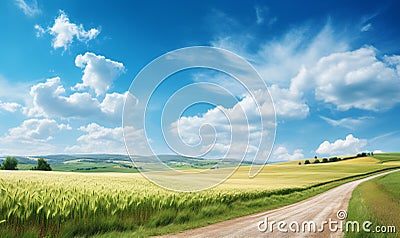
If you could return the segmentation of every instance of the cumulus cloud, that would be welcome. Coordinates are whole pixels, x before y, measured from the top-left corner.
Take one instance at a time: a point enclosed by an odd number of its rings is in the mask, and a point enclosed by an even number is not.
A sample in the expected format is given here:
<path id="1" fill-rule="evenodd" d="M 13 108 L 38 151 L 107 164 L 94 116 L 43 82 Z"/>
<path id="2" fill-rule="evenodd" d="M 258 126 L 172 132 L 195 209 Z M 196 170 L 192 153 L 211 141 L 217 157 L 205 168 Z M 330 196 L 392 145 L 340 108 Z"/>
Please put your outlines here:
<path id="1" fill-rule="evenodd" d="M 20 104 L 13 102 L 2 102 L 0 99 L 0 109 L 3 110 L 10 112 L 15 112 L 22 107 Z"/>
<path id="2" fill-rule="evenodd" d="M 62 131 L 71 130 L 71 126 L 68 124 L 59 123 L 51 119 L 34 119 L 28 119 L 22 122 L 19 126 L 11 128 L 8 131 L 4 136 L 0 138 L 2 145 L 0 149 L 0 155 L 41 155 L 54 153 L 58 153 L 63 150 L 62 146 L 57 145 L 53 143 L 54 139 L 62 133 Z"/>
<path id="3" fill-rule="evenodd" d="M 9 129 L 8 134 L 2 139 L 8 142 L 33 144 L 31 143 L 43 143 L 53 139 L 53 135 L 62 130 L 70 130 L 71 128 L 68 124 L 58 124 L 55 120 L 47 119 L 28 119 L 23 122 L 20 126 Z"/>
<path id="4" fill-rule="evenodd" d="M 72 129 L 70 125 L 59 123 L 51 119 L 40 119 L 32 118 L 24 121 L 19 126 L 11 128 L 8 131 L 4 136 L 0 138 L 0 155 L 40 155 L 59 152 L 63 149 L 52 143 L 51 143 L 57 135 L 63 131 Z"/>
<path id="5" fill-rule="evenodd" d="M 302 93 L 301 93 L 290 88 L 280 88 L 278 85 L 274 84 L 268 89 L 273 99 L 277 117 L 279 119 L 302 119 L 308 116 L 309 112 L 309 108 L 305 101 L 302 97 Z"/>
<path id="6" fill-rule="evenodd" d="M 314 66 L 321 57 L 327 56 L 332 53 L 345 51 L 349 48 L 346 43 L 337 39 L 334 31 L 328 23 L 317 34 L 313 34 L 307 27 L 301 27 L 291 30 L 283 36 L 278 39 L 268 41 L 262 44 L 256 53 L 250 53 L 246 50 L 246 46 L 241 42 L 235 42 L 234 38 L 224 37 L 212 42 L 214 46 L 225 48 L 241 55 L 250 61 L 255 67 L 265 81 L 270 85 L 269 89 L 274 102 L 278 119 L 285 120 L 304 119 L 309 114 L 309 107 L 307 101 L 307 93 L 312 89 L 307 74 L 307 68 Z"/>
<path id="7" fill-rule="evenodd" d="M 399 62 L 396 63 L 395 56 L 390 57 L 386 57 L 386 62 L 378 59 L 376 55 L 376 49 L 369 47 L 364 47 L 357 50 L 338 53 L 334 53 L 320 59 L 317 64 L 301 77 L 297 77 L 297 84 L 301 85 L 315 86 L 315 98 L 326 103 L 334 104 L 338 110 L 345 111 L 354 108 L 366 110 L 378 111 L 387 110 L 400 102 L 400 76 L 398 72 Z"/>
<path id="8" fill-rule="evenodd" d="M 126 93 L 122 94 L 117 93 L 107 94 L 102 102 L 99 102 L 97 98 L 93 98 L 88 92 L 78 93 L 74 93 L 67 96 L 65 88 L 63 86 L 59 77 L 47 79 L 45 83 L 39 83 L 31 87 L 30 93 L 32 100 L 33 106 L 28 108 L 24 108 L 24 113 L 29 116 L 40 116 L 66 118 L 100 118 L 104 120 L 120 118 Z"/>
<path id="9" fill-rule="evenodd" d="M 360 152 L 366 146 L 367 142 L 367 140 L 354 137 L 352 134 L 348 134 L 344 140 L 340 139 L 336 140 L 335 142 L 331 143 L 329 141 L 325 141 L 322 143 L 320 145 L 316 151 L 317 154 L 324 155 L 342 155 L 355 154 Z"/>
<path id="10" fill-rule="evenodd" d="M 39 14 L 41 12 L 38 6 L 37 0 L 28 1 L 28 2 L 24 0 L 16 0 L 15 2 L 18 7 L 22 10 L 23 10 L 24 14 L 31 17 L 32 16 Z"/>
<path id="11" fill-rule="evenodd" d="M 270 90 L 276 105 L 278 119 L 302 119 L 307 115 L 308 103 L 314 98 L 327 104 L 334 104 L 338 110 L 345 111 L 353 108 L 374 111 L 381 111 L 389 109 L 400 102 L 400 56 L 396 55 L 379 57 L 376 49 L 367 45 L 355 50 L 350 50 L 345 40 L 338 39 L 329 23 L 316 35 L 312 36 L 307 27 L 294 28 L 282 37 L 277 40 L 268 41 L 261 46 L 257 53 L 250 53 L 242 43 L 236 43 L 233 39 L 228 37 L 212 42 L 214 46 L 226 48 L 240 54 L 252 62 L 265 81 L 272 85 Z M 294 110 L 284 110 L 290 106 L 301 111 L 296 115 L 290 115 Z"/>
<path id="12" fill-rule="evenodd" d="M 44 28 L 39 25 L 34 25 L 37 32 L 36 35 L 40 36 L 47 32 L 54 37 L 52 41 L 52 46 L 54 49 L 63 48 L 65 52 L 65 50 L 72 44 L 75 39 L 81 42 L 87 43 L 89 41 L 96 38 L 100 33 L 100 29 L 96 28 L 92 28 L 86 32 L 82 24 L 78 25 L 76 23 L 72 23 L 69 18 L 64 11 L 60 11 L 59 16 L 55 18 L 53 26 L 49 27 L 45 30 Z"/>
<path id="13" fill-rule="evenodd" d="M 277 146 L 279 147 L 275 148 L 271 156 L 271 160 L 274 161 L 285 161 L 300 160 L 304 158 L 304 155 L 302 150 L 301 149 L 297 149 L 292 152 L 291 154 L 285 146 Z"/>
<path id="14" fill-rule="evenodd" d="M 83 126 L 78 129 L 85 133 L 77 138 L 77 145 L 72 146 L 66 148 L 65 152 L 80 153 L 124 153 L 125 150 L 123 140 L 123 131 L 121 127 L 111 128 L 107 128 L 99 125 L 95 123 L 91 123 L 86 126 Z"/>
<path id="15" fill-rule="evenodd" d="M 97 96 L 102 95 L 109 90 L 113 82 L 120 74 L 124 72 L 124 65 L 119 62 L 113 61 L 102 56 L 87 51 L 84 55 L 77 55 L 75 62 L 76 66 L 84 69 L 83 71 L 82 82 L 75 85 L 74 89 L 82 90 L 86 88 L 89 88 L 94 90 Z"/>
<path id="16" fill-rule="evenodd" d="M 77 138 L 77 144 L 66 148 L 64 152 L 73 153 L 107 153 L 126 154 L 126 150 L 124 142 L 124 137 L 123 128 L 121 127 L 110 128 L 102 126 L 96 123 L 91 123 L 78 129 L 85 134 Z M 125 130 L 125 137 L 129 139 L 129 144 L 135 145 L 135 152 L 142 152 L 147 155 L 148 154 L 143 152 L 145 147 L 145 135 L 144 130 L 136 130 L 128 126 Z"/>
<path id="17" fill-rule="evenodd" d="M 171 124 L 170 131 L 176 137 L 169 140 L 170 144 L 173 148 L 177 148 L 178 152 L 190 156 L 203 156 L 213 158 L 235 158 L 248 160 L 258 152 L 268 157 L 268 152 L 263 152 L 269 148 L 260 148 L 260 141 L 262 137 L 267 141 L 273 137 L 275 124 L 261 125 L 258 112 L 266 118 L 270 118 L 274 117 L 268 98 L 263 92 L 255 92 L 254 96 L 260 104 L 257 106 L 254 100 L 250 97 L 245 97 L 231 108 L 227 108 L 220 106 L 214 108 L 201 115 L 193 116 L 181 117 L 175 122 Z M 179 143 L 182 139 L 183 143 Z"/>

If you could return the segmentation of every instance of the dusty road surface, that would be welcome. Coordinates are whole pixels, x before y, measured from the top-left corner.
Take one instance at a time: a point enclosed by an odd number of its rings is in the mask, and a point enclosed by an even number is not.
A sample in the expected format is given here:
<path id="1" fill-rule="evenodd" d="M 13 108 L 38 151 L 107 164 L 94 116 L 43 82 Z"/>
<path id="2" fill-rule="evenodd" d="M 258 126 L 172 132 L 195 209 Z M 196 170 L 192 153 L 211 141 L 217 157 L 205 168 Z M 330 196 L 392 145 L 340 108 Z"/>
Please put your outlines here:
<path id="1" fill-rule="evenodd" d="M 359 184 L 367 180 L 389 173 L 400 170 L 396 170 L 375 175 L 365 178 L 344 184 L 318 195 L 297 203 L 280 208 L 260 213 L 234 219 L 214 224 L 204 227 L 188 230 L 175 234 L 166 235 L 161 237 L 342 237 L 343 233 L 338 228 L 336 232 L 331 232 L 329 226 L 330 218 L 332 230 L 334 230 L 346 221 L 340 218 L 345 215 L 352 192 Z M 286 225 L 281 225 L 281 230 L 288 232 L 279 232 L 278 222 L 286 222 Z M 314 232 L 312 223 L 309 227 L 306 222 L 315 222 L 316 226 L 316 232 Z M 273 220 L 277 223 L 272 225 Z M 324 231 L 320 231 L 322 226 Z M 292 231 L 297 229 L 297 233 Z M 323 225 L 324 220 L 327 224 Z M 299 224 L 298 229 L 296 223 Z M 302 231 L 303 227 L 305 232 Z"/>

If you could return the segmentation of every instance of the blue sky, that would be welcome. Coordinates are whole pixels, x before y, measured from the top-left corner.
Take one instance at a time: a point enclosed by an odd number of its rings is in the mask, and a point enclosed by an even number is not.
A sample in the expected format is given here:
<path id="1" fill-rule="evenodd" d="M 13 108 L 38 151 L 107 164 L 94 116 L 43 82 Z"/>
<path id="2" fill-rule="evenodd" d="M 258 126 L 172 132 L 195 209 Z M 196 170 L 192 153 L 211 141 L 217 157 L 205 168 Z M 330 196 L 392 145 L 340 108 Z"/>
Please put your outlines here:
<path id="1" fill-rule="evenodd" d="M 0 2 L 0 26 L 3 32 L 0 42 L 0 155 L 33 155 L 61 153 L 126 153 L 122 135 L 121 117 L 123 104 L 131 83 L 140 70 L 155 58 L 172 50 L 193 46 L 214 46 L 232 51 L 252 63 L 268 86 L 268 90 L 274 102 L 277 119 L 276 138 L 271 158 L 277 160 L 356 153 L 362 151 L 397 151 L 400 134 L 400 33 L 398 26 L 400 5 L 398 1 L 207 1 L 196 2 L 172 1 L 150 1 L 140 3 L 123 1 L 64 1 L 8 0 Z M 195 70 L 174 75 L 156 95 L 152 107 L 153 115 L 148 122 L 153 125 L 147 132 L 157 153 L 170 153 L 157 132 L 163 103 L 157 103 L 166 99 L 180 88 L 195 82 L 215 83 L 236 93 L 240 105 L 241 96 L 227 76 L 205 70 Z M 184 121 L 181 138 L 196 143 L 193 131 L 199 129 L 201 123 L 217 123 L 214 130 L 222 131 L 224 127 L 213 112 L 216 106 L 204 103 L 189 108 L 174 122 Z M 222 99 L 224 109 L 234 108 L 235 103 Z M 143 141 L 142 132 L 136 131 L 138 148 Z M 204 88 L 202 93 L 210 98 L 218 96 Z M 220 143 L 222 147 L 228 143 L 222 139 Z"/>

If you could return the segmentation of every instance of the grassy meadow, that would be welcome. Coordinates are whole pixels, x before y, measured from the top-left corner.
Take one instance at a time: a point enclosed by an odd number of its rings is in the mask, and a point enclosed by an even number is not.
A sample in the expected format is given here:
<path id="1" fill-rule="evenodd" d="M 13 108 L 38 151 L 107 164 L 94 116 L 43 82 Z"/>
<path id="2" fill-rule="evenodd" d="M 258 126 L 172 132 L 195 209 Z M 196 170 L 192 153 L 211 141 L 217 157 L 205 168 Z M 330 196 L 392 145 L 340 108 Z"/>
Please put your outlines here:
<path id="1" fill-rule="evenodd" d="M 167 191 L 147 181 L 139 173 L 94 173 L 15 171 L 0 171 L 0 234 L 4 237 L 36 237 L 40 236 L 63 237 L 85 236 L 125 237 L 158 235 L 206 225 L 220 221 L 290 204 L 320 193 L 345 182 L 379 171 L 392 168 L 400 165 L 394 161 L 388 162 L 365 157 L 352 164 L 346 161 L 322 164 L 299 165 L 295 163 L 288 163 L 267 165 L 256 178 L 248 179 L 248 166 L 242 166 L 224 183 L 212 189 L 196 193 L 182 193 Z"/>
<path id="2" fill-rule="evenodd" d="M 400 172 L 395 172 L 363 183 L 354 190 L 349 204 L 347 220 L 357 221 L 361 224 L 365 221 L 371 221 L 373 224 L 370 229 L 375 232 L 375 226 L 395 226 L 396 233 L 380 233 L 374 232 L 370 233 L 363 231 L 359 233 L 353 232 L 347 232 L 345 237 L 400 237 Z"/>

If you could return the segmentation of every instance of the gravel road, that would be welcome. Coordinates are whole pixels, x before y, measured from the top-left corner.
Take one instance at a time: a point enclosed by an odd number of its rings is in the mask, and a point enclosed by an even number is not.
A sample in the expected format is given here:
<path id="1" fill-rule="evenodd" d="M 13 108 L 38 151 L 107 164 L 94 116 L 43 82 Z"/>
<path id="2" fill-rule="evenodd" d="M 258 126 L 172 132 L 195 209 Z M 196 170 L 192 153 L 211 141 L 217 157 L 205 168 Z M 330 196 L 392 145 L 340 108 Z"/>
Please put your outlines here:
<path id="1" fill-rule="evenodd" d="M 180 233 L 167 235 L 161 237 L 251 237 L 343 237 L 343 232 L 339 229 L 335 232 L 330 232 L 329 225 L 329 219 L 331 219 L 332 228 L 338 227 L 346 221 L 338 218 L 346 213 L 352 192 L 360 183 L 379 176 L 390 173 L 395 171 L 389 171 L 347 183 L 329 190 L 323 193 L 291 205 L 268 211 L 221 222 L 203 227 L 184 231 Z M 317 232 L 309 231 L 307 224 L 304 229 L 307 232 L 302 232 L 302 222 L 315 221 Z M 271 225 L 272 221 L 280 222 L 281 221 L 286 222 L 285 226 L 281 225 L 281 230 L 287 230 L 287 232 L 279 232 L 277 224 Z M 324 227 L 323 231 L 319 231 L 324 221 L 328 222 Z M 297 230 L 295 221 L 299 224 L 299 228 L 296 233 L 291 230 Z M 268 226 L 266 226 L 266 217 L 268 222 Z M 333 223 L 338 221 L 337 225 Z M 264 233 L 260 231 L 266 230 Z"/>

